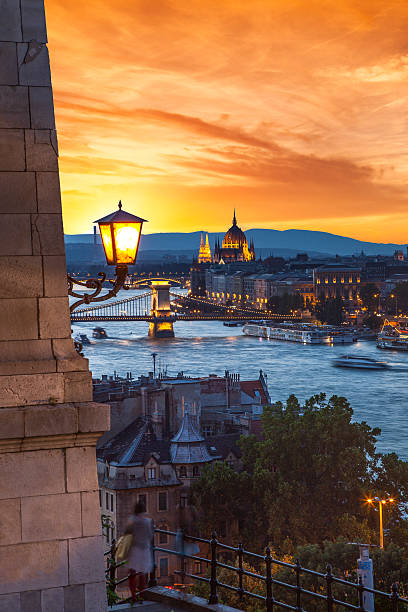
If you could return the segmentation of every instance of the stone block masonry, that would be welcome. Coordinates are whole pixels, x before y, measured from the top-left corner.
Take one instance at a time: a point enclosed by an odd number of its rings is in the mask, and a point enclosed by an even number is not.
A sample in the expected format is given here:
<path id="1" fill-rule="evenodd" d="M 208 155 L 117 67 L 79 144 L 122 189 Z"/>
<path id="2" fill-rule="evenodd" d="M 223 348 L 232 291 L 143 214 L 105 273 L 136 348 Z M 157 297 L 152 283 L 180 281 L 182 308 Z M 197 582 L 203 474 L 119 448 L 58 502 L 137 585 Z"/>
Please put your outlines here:
<path id="1" fill-rule="evenodd" d="M 109 407 L 92 403 L 91 375 L 87 360 L 78 355 L 71 339 L 58 165 L 58 146 L 56 134 L 43 0 L 0 0 L 0 425 L 0 612 L 78 612 L 106 612 L 105 579 L 96 471 L 95 448 L 98 437 L 109 428 Z"/>

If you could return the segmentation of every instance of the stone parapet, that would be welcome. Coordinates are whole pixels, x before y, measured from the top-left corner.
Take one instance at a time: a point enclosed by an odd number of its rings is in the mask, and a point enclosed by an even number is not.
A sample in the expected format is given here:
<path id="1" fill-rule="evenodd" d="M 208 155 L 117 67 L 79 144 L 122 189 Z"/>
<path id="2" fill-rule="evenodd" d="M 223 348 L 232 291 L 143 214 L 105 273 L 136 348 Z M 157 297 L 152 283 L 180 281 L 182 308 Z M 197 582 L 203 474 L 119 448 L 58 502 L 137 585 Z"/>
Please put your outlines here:
<path id="1" fill-rule="evenodd" d="M 45 21 L 44 0 L 0 0 L 0 385 L 0 612 L 107 612 L 95 450 L 97 438 L 109 428 L 109 406 L 92 403 L 92 383 L 87 361 L 76 352 L 71 338 L 58 164 L 58 144 L 56 134 Z"/>
<path id="2" fill-rule="evenodd" d="M 91 402 L 82 403 L 51 404 L 23 407 L 0 409 L 0 453 L 57 448 L 63 448 L 95 446 L 97 440 L 103 432 L 109 429 L 110 423 L 110 410 L 108 405 Z"/>

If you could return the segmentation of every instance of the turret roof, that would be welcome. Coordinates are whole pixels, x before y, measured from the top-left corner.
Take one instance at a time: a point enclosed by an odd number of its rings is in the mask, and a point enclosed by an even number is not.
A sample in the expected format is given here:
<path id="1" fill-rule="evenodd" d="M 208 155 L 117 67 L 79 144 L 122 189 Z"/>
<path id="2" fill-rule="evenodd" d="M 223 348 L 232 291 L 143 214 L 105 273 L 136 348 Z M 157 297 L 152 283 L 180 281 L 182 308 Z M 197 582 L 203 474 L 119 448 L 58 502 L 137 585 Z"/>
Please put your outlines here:
<path id="1" fill-rule="evenodd" d="M 211 462 L 214 458 L 210 455 L 205 442 L 205 440 L 197 430 L 193 421 L 193 417 L 186 410 L 180 428 L 176 435 L 172 438 L 170 449 L 171 459 L 172 463 L 181 464 L 202 463 Z"/>

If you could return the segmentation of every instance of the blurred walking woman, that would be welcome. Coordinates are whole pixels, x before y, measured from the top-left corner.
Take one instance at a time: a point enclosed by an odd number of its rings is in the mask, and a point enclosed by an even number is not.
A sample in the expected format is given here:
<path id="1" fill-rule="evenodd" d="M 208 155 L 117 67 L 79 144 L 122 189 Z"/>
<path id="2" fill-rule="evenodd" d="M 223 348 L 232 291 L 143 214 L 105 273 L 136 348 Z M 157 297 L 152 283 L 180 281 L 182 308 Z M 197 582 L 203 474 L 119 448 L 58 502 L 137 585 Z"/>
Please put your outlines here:
<path id="1" fill-rule="evenodd" d="M 129 586 L 133 600 L 137 600 L 137 593 L 141 594 L 146 589 L 146 575 L 152 571 L 153 567 L 153 553 L 152 544 L 154 532 L 153 520 L 147 516 L 143 503 L 136 503 L 134 510 L 134 514 L 131 516 L 125 534 L 132 534 L 132 542 L 128 557 L 128 566 L 130 571 L 129 580 Z"/>

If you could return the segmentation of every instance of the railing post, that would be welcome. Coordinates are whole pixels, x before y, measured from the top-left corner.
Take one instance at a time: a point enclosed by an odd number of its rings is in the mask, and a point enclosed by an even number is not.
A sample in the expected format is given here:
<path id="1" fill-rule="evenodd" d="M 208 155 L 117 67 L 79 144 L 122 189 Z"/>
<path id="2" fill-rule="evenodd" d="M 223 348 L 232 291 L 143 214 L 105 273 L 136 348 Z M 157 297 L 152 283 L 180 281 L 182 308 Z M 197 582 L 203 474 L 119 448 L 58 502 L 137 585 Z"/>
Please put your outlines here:
<path id="1" fill-rule="evenodd" d="M 218 604 L 217 585 L 217 545 L 216 532 L 214 531 L 210 542 L 211 550 L 211 566 L 210 587 L 210 591 L 209 604 Z"/>
<path id="2" fill-rule="evenodd" d="M 265 557 L 266 573 L 266 608 L 267 612 L 273 612 L 274 608 L 273 590 L 272 569 L 272 560 L 270 548 L 271 547 L 267 546 L 266 551 Z"/>
<path id="3" fill-rule="evenodd" d="M 296 566 L 296 570 L 295 568 L 296 574 L 296 608 L 297 612 L 302 612 L 301 603 L 301 587 L 300 580 L 301 566 L 299 560 L 300 559 L 297 559 L 295 564 Z"/>
<path id="4" fill-rule="evenodd" d="M 155 547 L 154 531 L 153 529 L 152 544 L 151 542 L 152 552 L 152 570 L 149 576 L 149 578 L 148 587 L 152 587 L 157 586 L 156 571 Z"/>
<path id="5" fill-rule="evenodd" d="M 330 564 L 328 564 L 326 568 L 326 574 L 327 596 L 327 611 L 329 612 L 333 612 L 334 609 L 333 604 L 334 606 L 332 591 L 332 583 L 333 581 L 332 568 Z"/>
<path id="6" fill-rule="evenodd" d="M 364 587 L 361 576 L 359 576 L 358 581 L 358 596 L 359 602 L 358 600 L 359 606 L 359 611 L 364 612 L 365 608 L 364 607 Z"/>
<path id="7" fill-rule="evenodd" d="M 116 592 L 116 540 L 114 539 L 111 544 L 109 560 L 109 586 L 110 590 L 114 593 Z"/>
<path id="8" fill-rule="evenodd" d="M 181 529 L 179 529 L 179 536 L 180 558 L 180 563 L 181 565 L 180 572 L 182 583 L 183 585 L 185 581 L 185 544 L 184 531 L 181 527 Z"/>
<path id="9" fill-rule="evenodd" d="M 398 612 L 398 604 L 400 597 L 399 599 L 398 587 L 398 583 L 393 583 L 392 588 L 391 600 L 392 602 L 392 612 Z"/>
<path id="10" fill-rule="evenodd" d="M 239 583 L 239 589 L 238 593 L 240 601 L 242 601 L 243 597 L 243 547 L 242 543 L 239 543 L 238 548 L 238 563 L 239 569 L 238 573 Z"/>

